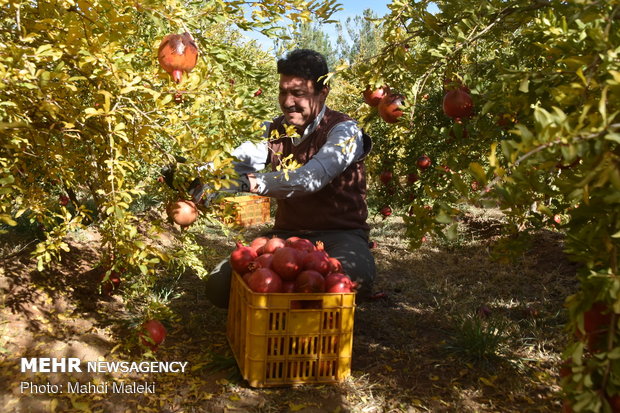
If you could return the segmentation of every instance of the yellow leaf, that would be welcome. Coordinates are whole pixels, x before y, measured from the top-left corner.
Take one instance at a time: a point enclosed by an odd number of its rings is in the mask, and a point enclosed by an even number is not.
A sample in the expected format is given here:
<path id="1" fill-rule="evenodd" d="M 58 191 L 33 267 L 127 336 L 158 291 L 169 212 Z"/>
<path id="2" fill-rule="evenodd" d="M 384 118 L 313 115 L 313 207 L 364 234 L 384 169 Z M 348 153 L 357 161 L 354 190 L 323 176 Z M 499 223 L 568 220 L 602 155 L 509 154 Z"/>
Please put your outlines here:
<path id="1" fill-rule="evenodd" d="M 55 413 L 58 406 L 58 399 L 52 399 L 49 406 L 49 410 L 51 413 Z"/>
<path id="2" fill-rule="evenodd" d="M 289 402 L 289 405 L 290 411 L 296 412 L 294 411 L 299 411 L 305 408 L 307 406 L 303 404 L 295 404 L 291 402 Z"/>
<path id="3" fill-rule="evenodd" d="M 241 400 L 240 396 L 236 394 L 234 394 L 229 397 L 229 400 L 234 401 L 236 401 Z"/>
<path id="4" fill-rule="evenodd" d="M 489 158 L 489 162 L 490 166 L 494 167 L 497 166 L 496 150 L 497 148 L 498 143 L 496 142 L 494 142 L 491 146 L 491 152 Z"/>
<path id="5" fill-rule="evenodd" d="M 491 387 L 496 387 L 494 383 L 494 382 L 497 378 L 497 376 L 492 376 L 488 379 L 483 377 L 480 377 L 479 380 L 484 384 Z"/>
<path id="6" fill-rule="evenodd" d="M 440 379 L 439 376 L 435 375 L 429 375 L 429 379 L 433 381 L 438 381 Z"/>

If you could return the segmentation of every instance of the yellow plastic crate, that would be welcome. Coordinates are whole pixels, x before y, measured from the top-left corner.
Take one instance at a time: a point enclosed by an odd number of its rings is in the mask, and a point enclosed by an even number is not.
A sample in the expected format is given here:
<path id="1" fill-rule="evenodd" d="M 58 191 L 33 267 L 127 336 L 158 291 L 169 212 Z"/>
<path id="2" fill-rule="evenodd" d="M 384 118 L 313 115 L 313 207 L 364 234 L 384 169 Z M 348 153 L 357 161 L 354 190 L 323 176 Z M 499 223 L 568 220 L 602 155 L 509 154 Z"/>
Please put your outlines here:
<path id="1" fill-rule="evenodd" d="M 233 273 L 227 323 L 227 337 L 243 377 L 253 387 L 271 387 L 318 383 L 335 383 L 343 380 L 350 375 L 355 301 L 355 293 L 327 293 L 321 294 L 267 293 L 263 294 L 252 292 L 237 273 Z M 299 309 L 301 302 L 311 303 L 313 309 Z"/>
<path id="2" fill-rule="evenodd" d="M 271 217 L 270 204 L 270 198 L 256 195 L 243 195 L 245 196 L 227 197 L 223 199 L 224 208 L 230 212 L 232 212 L 232 220 L 228 221 L 228 223 L 234 222 L 236 224 L 242 226 L 250 226 L 269 222 Z"/>

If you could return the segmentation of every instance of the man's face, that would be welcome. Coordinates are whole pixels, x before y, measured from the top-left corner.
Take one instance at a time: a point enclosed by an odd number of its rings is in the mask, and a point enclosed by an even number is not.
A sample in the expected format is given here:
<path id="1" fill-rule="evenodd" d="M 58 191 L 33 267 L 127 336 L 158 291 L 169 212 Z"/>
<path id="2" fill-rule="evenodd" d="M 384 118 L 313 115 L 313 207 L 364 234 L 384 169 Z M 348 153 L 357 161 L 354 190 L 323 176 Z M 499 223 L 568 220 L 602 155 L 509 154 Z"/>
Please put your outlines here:
<path id="1" fill-rule="evenodd" d="M 327 87 L 323 89 L 317 94 L 312 80 L 310 80 L 295 76 L 280 74 L 279 91 L 279 101 L 280 107 L 284 115 L 286 122 L 296 127 L 297 131 L 300 133 L 311 123 L 320 112 L 324 104 L 329 91 Z"/>

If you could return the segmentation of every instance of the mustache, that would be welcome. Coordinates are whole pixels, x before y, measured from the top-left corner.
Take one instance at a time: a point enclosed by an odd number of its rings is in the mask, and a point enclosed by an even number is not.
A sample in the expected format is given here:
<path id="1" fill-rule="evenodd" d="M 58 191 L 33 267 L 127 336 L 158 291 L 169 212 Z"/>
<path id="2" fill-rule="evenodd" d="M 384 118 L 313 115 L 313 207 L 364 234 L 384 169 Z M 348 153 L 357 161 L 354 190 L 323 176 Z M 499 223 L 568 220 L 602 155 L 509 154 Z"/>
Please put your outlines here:
<path id="1" fill-rule="evenodd" d="M 288 112 L 300 112 L 301 110 L 302 109 L 298 107 L 295 105 L 291 105 L 293 106 L 282 107 L 283 111 Z"/>

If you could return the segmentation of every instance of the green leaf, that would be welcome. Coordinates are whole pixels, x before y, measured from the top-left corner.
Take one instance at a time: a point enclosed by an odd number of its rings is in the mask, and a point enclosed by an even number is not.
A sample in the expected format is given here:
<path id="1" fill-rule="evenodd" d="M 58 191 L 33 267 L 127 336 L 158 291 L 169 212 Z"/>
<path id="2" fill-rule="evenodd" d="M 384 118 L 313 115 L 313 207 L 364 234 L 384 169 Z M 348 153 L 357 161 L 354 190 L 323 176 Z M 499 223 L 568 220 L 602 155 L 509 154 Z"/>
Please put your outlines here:
<path id="1" fill-rule="evenodd" d="M 486 172 L 485 172 L 483 167 L 478 163 L 477 162 L 473 162 L 469 164 L 469 170 L 477 181 L 484 186 L 487 182 Z"/>
<path id="2" fill-rule="evenodd" d="M 605 139 L 608 140 L 613 141 L 620 144 L 620 133 L 610 132 L 606 135 L 605 134 Z"/>
<path id="3" fill-rule="evenodd" d="M 444 211 L 442 210 L 440 210 L 438 214 L 435 218 L 435 220 L 439 223 L 445 224 L 449 224 L 453 222 L 452 218 Z"/>
<path id="4" fill-rule="evenodd" d="M 458 235 L 458 223 L 453 223 L 446 231 L 446 236 L 448 240 L 453 241 L 457 239 Z"/>

